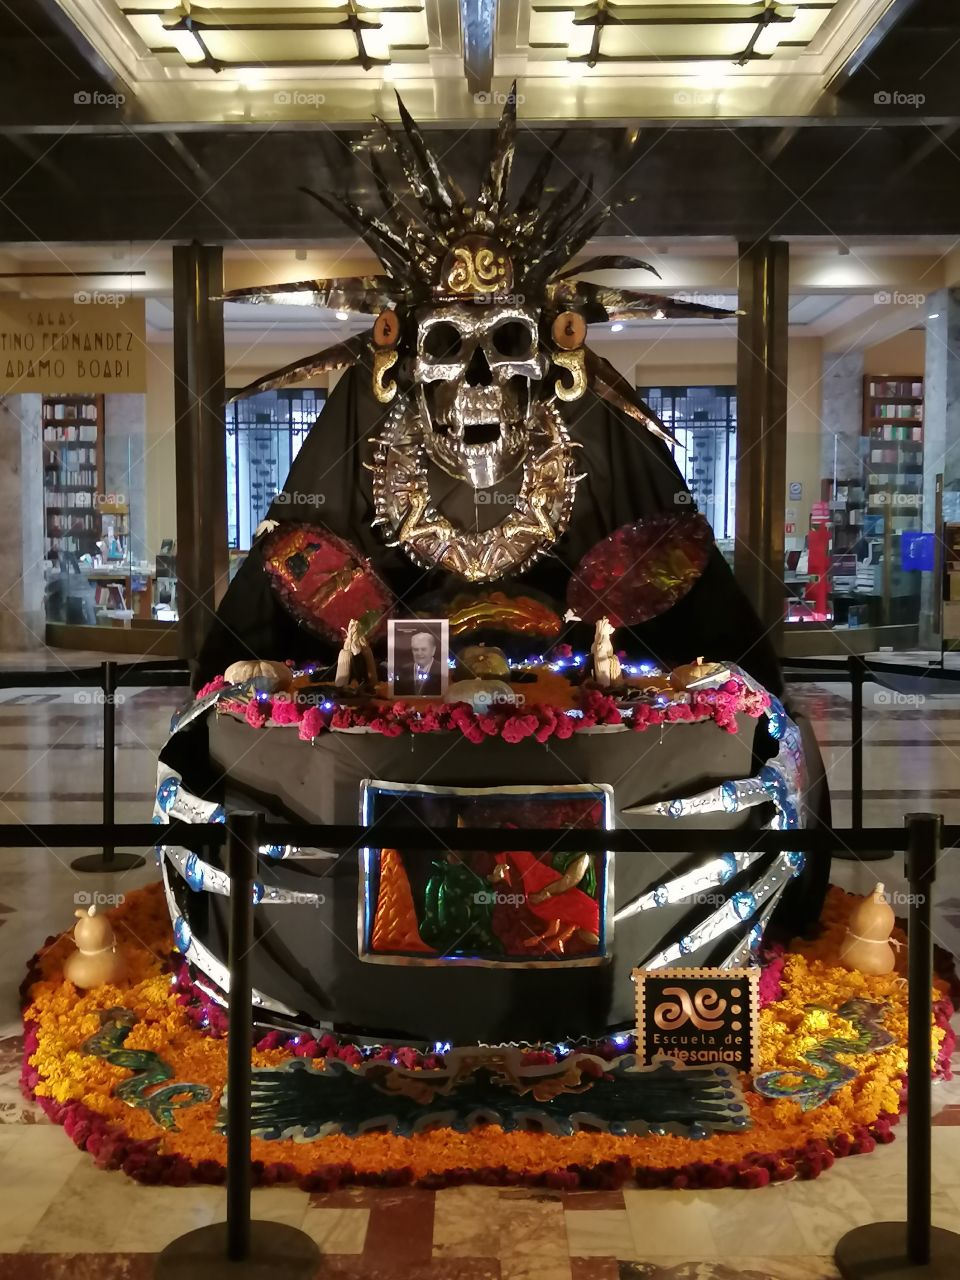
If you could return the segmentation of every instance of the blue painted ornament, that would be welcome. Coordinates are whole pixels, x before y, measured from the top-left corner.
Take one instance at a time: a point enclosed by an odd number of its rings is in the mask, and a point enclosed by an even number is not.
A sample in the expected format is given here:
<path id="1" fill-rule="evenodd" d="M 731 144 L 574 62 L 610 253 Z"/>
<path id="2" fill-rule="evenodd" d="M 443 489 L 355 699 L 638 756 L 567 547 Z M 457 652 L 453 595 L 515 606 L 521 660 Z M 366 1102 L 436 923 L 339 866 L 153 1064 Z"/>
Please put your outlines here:
<path id="1" fill-rule="evenodd" d="M 156 795 L 156 801 L 159 808 L 164 814 L 168 813 L 176 800 L 179 791 L 180 779 L 174 776 L 168 776 L 159 784 Z"/>
<path id="2" fill-rule="evenodd" d="M 793 876 L 798 876 L 802 871 L 806 862 L 806 855 L 801 851 L 788 851 L 785 855 L 785 861 L 790 868 Z"/>
<path id="3" fill-rule="evenodd" d="M 174 938 L 176 947 L 182 954 L 186 955 L 190 947 L 192 940 L 192 933 L 189 925 L 186 919 L 182 916 L 178 916 L 174 924 Z"/>
<path id="4" fill-rule="evenodd" d="M 204 867 L 202 861 L 195 852 L 190 852 L 184 864 L 184 877 L 191 888 L 196 891 L 202 891 L 204 883 Z"/>
<path id="5" fill-rule="evenodd" d="M 725 883 L 737 872 L 737 862 L 736 855 L 730 851 L 720 855 L 720 861 L 722 865 L 722 869 L 720 873 L 720 883 Z"/>
<path id="6" fill-rule="evenodd" d="M 778 741 L 784 737 L 788 724 L 788 718 L 783 704 L 775 697 L 771 697 L 771 704 L 767 713 L 768 717 L 767 728 L 771 737 Z"/>
<path id="7" fill-rule="evenodd" d="M 757 905 L 755 895 L 749 891 L 743 890 L 732 894 L 731 903 L 735 913 L 740 920 L 745 920 L 755 913 Z"/>

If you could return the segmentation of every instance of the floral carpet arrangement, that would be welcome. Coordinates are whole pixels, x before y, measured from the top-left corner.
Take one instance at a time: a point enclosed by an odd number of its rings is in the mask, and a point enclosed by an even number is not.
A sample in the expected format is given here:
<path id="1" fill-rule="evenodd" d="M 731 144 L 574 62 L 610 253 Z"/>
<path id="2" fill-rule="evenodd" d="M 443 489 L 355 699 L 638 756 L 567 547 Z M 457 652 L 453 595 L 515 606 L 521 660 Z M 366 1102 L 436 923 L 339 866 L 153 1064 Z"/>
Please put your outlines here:
<path id="1" fill-rule="evenodd" d="M 562 1188 L 618 1186 L 630 1181 L 643 1187 L 756 1187 L 791 1178 L 815 1178 L 841 1156 L 863 1153 L 893 1139 L 892 1129 L 905 1103 L 907 999 L 902 948 L 897 971 L 883 978 L 841 968 L 836 961 L 855 898 L 831 889 L 817 940 L 775 947 L 765 958 L 761 984 L 760 1058 L 756 1077 L 739 1077 L 750 1121 L 735 1132 L 621 1134 L 585 1129 L 560 1135 L 487 1124 L 464 1131 L 441 1126 L 406 1134 L 384 1131 L 253 1138 L 254 1177 L 262 1184 L 293 1182 L 309 1191 L 348 1184 L 446 1186 L 465 1182 Z M 170 925 L 161 889 L 155 885 L 130 895 L 110 916 L 127 974 L 124 982 L 80 991 L 62 973 L 75 948 L 69 933 L 50 941 L 31 962 L 23 989 L 26 1038 L 22 1089 L 98 1163 L 147 1183 L 221 1182 L 225 1177 L 226 1140 L 219 1128 L 226 1071 L 225 1015 L 193 985 L 181 958 L 171 951 Z M 272 1031 L 255 1044 L 253 1068 L 281 1068 L 298 1058 L 312 1072 L 370 1069 L 370 1063 L 397 1064 L 428 1087 L 445 1068 L 444 1055 L 394 1046 L 359 1046 L 326 1034 L 317 1039 Z M 597 1044 L 525 1051 L 519 1055 L 525 1069 L 580 1057 L 588 1074 L 613 1077 L 612 1063 L 633 1045 L 627 1035 Z M 946 1076 L 952 1047 L 950 983 L 939 977 L 931 994 L 931 1070 Z"/>

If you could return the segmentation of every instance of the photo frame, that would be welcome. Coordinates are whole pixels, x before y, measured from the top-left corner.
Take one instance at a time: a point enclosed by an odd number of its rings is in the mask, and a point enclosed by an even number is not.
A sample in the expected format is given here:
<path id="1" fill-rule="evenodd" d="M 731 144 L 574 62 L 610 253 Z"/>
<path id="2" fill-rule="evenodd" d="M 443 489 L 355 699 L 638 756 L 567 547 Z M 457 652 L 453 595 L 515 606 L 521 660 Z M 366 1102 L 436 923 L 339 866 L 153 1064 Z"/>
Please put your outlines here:
<path id="1" fill-rule="evenodd" d="M 397 698 L 442 697 L 448 688 L 450 673 L 449 620 L 445 618 L 430 619 L 393 619 L 388 622 L 388 679 L 390 695 Z"/>

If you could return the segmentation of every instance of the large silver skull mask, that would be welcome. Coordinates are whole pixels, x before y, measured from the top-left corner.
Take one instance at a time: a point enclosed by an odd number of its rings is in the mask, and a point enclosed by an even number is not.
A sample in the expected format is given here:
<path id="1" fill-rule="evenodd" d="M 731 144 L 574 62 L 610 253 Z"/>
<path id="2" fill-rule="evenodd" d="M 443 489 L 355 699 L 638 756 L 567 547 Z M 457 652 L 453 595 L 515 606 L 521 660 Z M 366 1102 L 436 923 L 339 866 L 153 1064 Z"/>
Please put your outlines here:
<path id="1" fill-rule="evenodd" d="M 531 445 L 532 411 L 538 387 L 548 368 L 548 359 L 540 349 L 537 310 L 520 305 L 492 302 L 454 303 L 422 309 L 416 316 L 416 354 L 413 375 L 418 391 L 425 449 L 431 460 L 449 474 L 481 490 L 495 485 L 523 462 Z"/>

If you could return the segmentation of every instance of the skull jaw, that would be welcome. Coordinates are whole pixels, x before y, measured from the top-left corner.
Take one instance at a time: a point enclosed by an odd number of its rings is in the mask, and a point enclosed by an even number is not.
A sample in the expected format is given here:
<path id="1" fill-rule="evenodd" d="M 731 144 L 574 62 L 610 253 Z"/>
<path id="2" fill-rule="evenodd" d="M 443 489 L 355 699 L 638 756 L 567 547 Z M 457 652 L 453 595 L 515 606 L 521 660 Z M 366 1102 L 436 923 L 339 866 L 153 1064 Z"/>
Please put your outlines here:
<path id="1" fill-rule="evenodd" d="M 530 384 L 525 379 L 520 392 L 511 382 L 471 388 L 460 381 L 444 380 L 419 385 L 419 397 L 425 450 L 432 461 L 450 475 L 479 490 L 490 488 L 511 474 L 526 458 L 533 425 L 530 415 L 532 398 Z"/>

